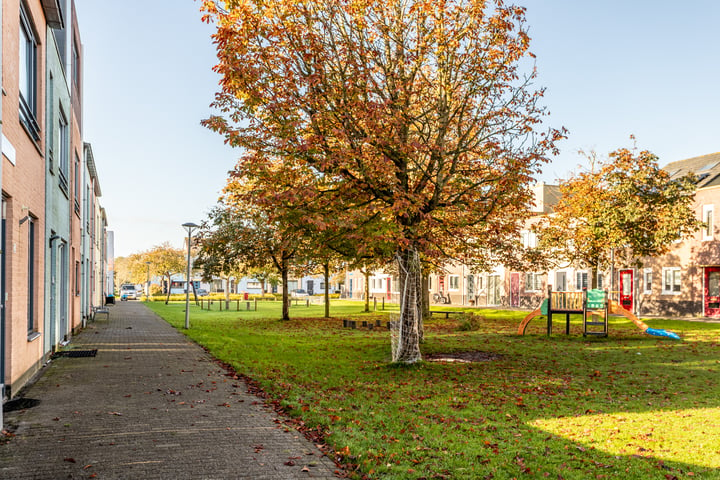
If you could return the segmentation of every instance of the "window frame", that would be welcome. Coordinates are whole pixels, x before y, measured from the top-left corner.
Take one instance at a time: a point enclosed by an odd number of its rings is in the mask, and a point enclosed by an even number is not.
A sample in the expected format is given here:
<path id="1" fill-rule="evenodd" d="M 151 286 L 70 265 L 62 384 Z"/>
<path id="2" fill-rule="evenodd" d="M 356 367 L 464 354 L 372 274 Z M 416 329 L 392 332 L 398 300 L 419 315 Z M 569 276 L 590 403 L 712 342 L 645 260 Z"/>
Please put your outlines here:
<path id="1" fill-rule="evenodd" d="M 575 272 L 576 279 L 575 286 L 576 291 L 581 291 L 588 288 L 589 275 L 587 271 L 579 270 Z"/>
<path id="2" fill-rule="evenodd" d="M 702 221 L 706 224 L 702 231 L 702 237 L 703 241 L 710 241 L 714 240 L 714 204 L 708 205 L 703 205 L 702 210 Z M 709 221 L 707 220 L 709 215 Z"/>
<path id="3" fill-rule="evenodd" d="M 682 292 L 682 272 L 680 267 L 662 267 L 662 295 L 680 295 Z M 666 287 L 668 286 L 667 281 L 667 276 L 672 272 L 672 284 L 669 291 Z M 675 290 L 677 285 L 678 290 Z"/>
<path id="4" fill-rule="evenodd" d="M 58 160 L 58 174 L 60 186 L 63 191 L 68 194 L 69 167 L 70 147 L 70 129 L 68 120 L 62 108 L 59 109 L 58 121 L 59 151 L 57 156 Z"/>
<path id="5" fill-rule="evenodd" d="M 76 151 L 75 153 L 74 172 L 74 207 L 75 211 L 79 216 L 80 212 L 80 159 Z"/>
<path id="6" fill-rule="evenodd" d="M 526 272 L 525 277 L 525 292 L 538 292 L 542 291 L 542 282 L 541 273 L 533 272 Z"/>
<path id="7" fill-rule="evenodd" d="M 28 242 L 27 261 L 27 331 L 28 337 L 36 332 L 37 326 L 35 315 L 36 311 L 37 287 L 38 287 L 37 278 L 36 258 L 37 254 L 36 242 L 37 238 L 36 224 L 36 220 L 33 216 L 28 215 L 27 223 L 28 227 L 27 238 Z"/>
<path id="8" fill-rule="evenodd" d="M 460 290 L 460 277 L 459 275 L 451 274 L 453 275 L 448 275 L 448 291 L 452 291 L 456 292 Z"/>
<path id="9" fill-rule="evenodd" d="M 652 268 L 645 268 L 643 272 L 643 293 L 647 295 L 651 295 L 652 291 L 653 273 Z"/>
<path id="10" fill-rule="evenodd" d="M 35 141 L 40 141 L 40 127 L 37 121 L 38 109 L 38 42 L 36 33 L 24 1 L 19 3 L 19 29 L 18 38 L 19 46 L 18 50 L 19 60 L 18 84 L 19 90 L 19 118 L 21 123 Z"/>

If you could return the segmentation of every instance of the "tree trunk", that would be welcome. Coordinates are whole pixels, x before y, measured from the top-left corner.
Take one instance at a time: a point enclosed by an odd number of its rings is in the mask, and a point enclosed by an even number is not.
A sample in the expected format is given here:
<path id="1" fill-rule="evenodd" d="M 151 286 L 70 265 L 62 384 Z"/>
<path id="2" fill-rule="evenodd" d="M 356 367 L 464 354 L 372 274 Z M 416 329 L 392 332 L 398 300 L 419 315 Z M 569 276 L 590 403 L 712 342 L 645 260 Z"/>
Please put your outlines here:
<path id="1" fill-rule="evenodd" d="M 325 262 L 324 266 L 324 277 L 325 283 L 324 287 L 325 303 L 325 318 L 330 318 L 330 306 L 329 287 L 330 269 L 329 262 Z"/>
<path id="2" fill-rule="evenodd" d="M 282 300 L 283 304 L 282 309 L 282 320 L 289 320 L 289 303 L 288 280 L 288 270 L 287 259 L 283 258 L 281 262 L 282 293 Z"/>
<path id="3" fill-rule="evenodd" d="M 421 360 L 420 347 L 420 332 L 422 316 L 422 275 L 417 251 L 413 249 L 403 249 L 398 252 L 398 261 L 401 290 L 400 309 L 399 330 L 397 334 L 397 343 L 393 349 L 393 361 L 403 363 L 413 363 Z"/>
<path id="4" fill-rule="evenodd" d="M 226 303 L 227 302 L 231 301 L 230 300 L 230 276 L 226 277 L 225 296 Z"/>
<path id="5" fill-rule="evenodd" d="M 261 283 L 261 298 L 263 298 L 264 299 L 266 291 L 266 279 L 264 278 L 263 277 L 260 283 Z"/>
<path id="6" fill-rule="evenodd" d="M 167 278 L 167 294 L 165 303 L 166 305 L 169 304 L 169 300 L 171 292 L 171 276 L 168 272 L 168 274 L 166 274 Z"/>
<path id="7" fill-rule="evenodd" d="M 197 305 L 199 305 L 199 303 L 196 290 L 194 281 L 189 281 L 188 283 L 192 285 L 193 296 L 194 298 L 194 303 Z"/>
<path id="8" fill-rule="evenodd" d="M 422 277 L 421 290 L 422 288 L 421 297 L 422 305 L 421 310 L 421 314 L 419 327 L 420 341 L 423 342 L 424 338 L 424 320 L 430 319 L 430 303 L 429 280 L 429 274 L 423 274 Z"/>
<path id="9" fill-rule="evenodd" d="M 590 285 L 590 289 L 597 289 L 598 287 L 598 270 L 599 264 L 595 263 L 590 266 L 590 274 L 591 280 Z"/>
<path id="10" fill-rule="evenodd" d="M 364 273 L 365 277 L 365 312 L 370 312 L 370 276 L 370 270 L 367 266 Z"/>

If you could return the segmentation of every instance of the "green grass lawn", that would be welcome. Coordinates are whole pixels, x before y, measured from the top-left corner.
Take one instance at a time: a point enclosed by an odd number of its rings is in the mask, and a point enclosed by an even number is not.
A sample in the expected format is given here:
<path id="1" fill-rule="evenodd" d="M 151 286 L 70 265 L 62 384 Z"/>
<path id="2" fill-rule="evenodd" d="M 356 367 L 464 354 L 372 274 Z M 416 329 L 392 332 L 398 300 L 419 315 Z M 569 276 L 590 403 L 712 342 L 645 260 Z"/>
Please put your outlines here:
<path id="1" fill-rule="evenodd" d="M 545 318 L 532 321 L 525 336 L 517 336 L 516 328 L 525 313 L 497 310 L 474 310 L 483 316 L 476 331 L 459 331 L 460 319 L 435 319 L 427 323 L 423 354 L 481 351 L 497 356 L 492 360 L 470 364 L 426 362 L 413 366 L 390 365 L 390 343 L 388 330 L 343 329 L 341 319 L 361 314 L 361 302 L 337 302 L 332 309 L 333 319 L 322 319 L 324 306 L 292 306 L 290 322 L 278 321 L 280 303 L 266 302 L 256 312 L 191 310 L 191 329 L 186 333 L 220 360 L 257 381 L 273 398 L 278 399 L 291 415 L 324 432 L 327 443 L 356 471 L 355 477 L 394 479 L 487 479 L 536 478 L 569 479 L 609 478 L 628 479 L 720 478 L 720 324 L 654 320 L 646 321 L 652 327 L 673 330 L 684 338 L 679 342 L 643 334 L 623 317 L 611 319 L 609 338 L 582 338 L 579 317 L 573 320 L 571 336 L 564 336 L 564 320 L 558 319 L 552 338 L 545 335 Z M 184 304 L 150 303 L 150 307 L 178 328 L 184 324 Z"/>

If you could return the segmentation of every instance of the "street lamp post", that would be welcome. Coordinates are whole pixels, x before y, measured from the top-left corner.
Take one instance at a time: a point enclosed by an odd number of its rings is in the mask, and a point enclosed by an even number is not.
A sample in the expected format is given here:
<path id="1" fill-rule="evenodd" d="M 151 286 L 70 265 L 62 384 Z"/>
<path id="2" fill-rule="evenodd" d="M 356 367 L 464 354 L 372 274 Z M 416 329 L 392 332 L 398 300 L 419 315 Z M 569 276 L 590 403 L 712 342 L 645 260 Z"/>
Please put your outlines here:
<path id="1" fill-rule="evenodd" d="M 187 258 L 187 265 L 186 288 L 186 299 L 185 322 L 185 329 L 190 329 L 189 316 L 189 297 L 190 283 L 191 261 L 191 248 L 192 230 L 199 227 L 196 223 L 188 222 L 181 225 L 186 229 L 188 233 Z"/>
<path id="2" fill-rule="evenodd" d="M 146 290 L 146 302 L 149 301 L 149 297 L 150 279 L 150 275 L 149 270 L 151 262 L 149 261 L 144 262 L 147 266 L 147 276 L 146 287 L 145 292 Z"/>

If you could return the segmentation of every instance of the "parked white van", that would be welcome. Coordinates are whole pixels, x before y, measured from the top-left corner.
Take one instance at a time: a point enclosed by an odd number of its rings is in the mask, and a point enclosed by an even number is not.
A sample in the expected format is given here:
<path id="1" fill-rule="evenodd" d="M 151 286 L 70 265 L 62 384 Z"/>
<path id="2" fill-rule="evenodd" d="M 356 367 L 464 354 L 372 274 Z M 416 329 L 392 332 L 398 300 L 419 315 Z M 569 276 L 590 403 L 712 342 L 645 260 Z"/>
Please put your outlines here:
<path id="1" fill-rule="evenodd" d="M 138 293 L 135 285 L 131 284 L 123 284 L 120 288 L 120 297 L 122 301 L 130 299 L 138 299 Z"/>

